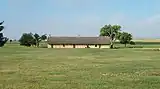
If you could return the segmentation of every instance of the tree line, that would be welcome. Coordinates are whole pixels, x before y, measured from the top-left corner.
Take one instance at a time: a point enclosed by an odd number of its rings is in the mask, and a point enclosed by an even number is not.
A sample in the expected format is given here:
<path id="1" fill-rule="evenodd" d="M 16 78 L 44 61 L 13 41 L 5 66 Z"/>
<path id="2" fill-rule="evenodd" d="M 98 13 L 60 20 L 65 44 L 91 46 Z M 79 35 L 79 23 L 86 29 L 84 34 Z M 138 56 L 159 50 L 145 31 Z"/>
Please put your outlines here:
<path id="1" fill-rule="evenodd" d="M 109 25 L 111 24 L 103 26 L 100 30 L 100 35 L 98 36 L 108 36 L 110 39 L 110 48 L 114 48 L 114 43 L 115 45 L 116 40 L 119 40 L 120 43 L 125 45 L 125 48 L 127 44 L 136 44 L 132 41 L 131 41 L 133 38 L 132 34 L 127 32 L 121 31 L 121 26 L 119 25 Z M 43 40 L 46 40 L 47 38 L 46 34 L 40 36 L 39 34 L 35 33 L 36 34 L 30 33 L 26 33 L 22 34 L 22 35 L 20 39 L 19 38 L 20 45 L 29 46 L 34 46 L 39 47 L 39 43 Z"/>
<path id="2" fill-rule="evenodd" d="M 46 40 L 47 38 L 46 34 L 40 36 L 39 34 L 35 33 L 36 34 L 30 33 L 23 33 L 19 40 L 20 44 L 21 45 L 31 47 L 29 46 L 34 46 L 39 47 L 39 43 L 43 40 Z"/>

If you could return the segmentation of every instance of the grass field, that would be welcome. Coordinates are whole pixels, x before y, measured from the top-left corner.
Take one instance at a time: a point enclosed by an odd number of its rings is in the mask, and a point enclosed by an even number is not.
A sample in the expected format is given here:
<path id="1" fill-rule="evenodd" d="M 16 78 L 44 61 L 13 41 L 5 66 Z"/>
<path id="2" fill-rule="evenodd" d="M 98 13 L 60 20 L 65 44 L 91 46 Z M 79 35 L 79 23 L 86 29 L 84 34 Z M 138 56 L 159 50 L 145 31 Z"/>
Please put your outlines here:
<path id="1" fill-rule="evenodd" d="M 135 46 L 139 47 L 148 48 L 160 48 L 160 39 L 141 39 L 137 40 L 132 40 L 137 44 Z M 117 48 L 118 47 L 124 47 L 124 44 L 120 44 L 118 40 L 116 43 Z M 126 45 L 130 47 L 131 46 L 131 47 L 135 45 L 131 45 L 128 44 Z"/>
<path id="2" fill-rule="evenodd" d="M 116 50 L 106 49 L 57 49 L 35 48 L 29 48 L 16 45 L 17 44 L 11 45 L 7 44 L 7 45 L 0 49 L 0 89 L 160 89 L 160 51 L 156 51 L 137 49 L 120 49 Z"/>

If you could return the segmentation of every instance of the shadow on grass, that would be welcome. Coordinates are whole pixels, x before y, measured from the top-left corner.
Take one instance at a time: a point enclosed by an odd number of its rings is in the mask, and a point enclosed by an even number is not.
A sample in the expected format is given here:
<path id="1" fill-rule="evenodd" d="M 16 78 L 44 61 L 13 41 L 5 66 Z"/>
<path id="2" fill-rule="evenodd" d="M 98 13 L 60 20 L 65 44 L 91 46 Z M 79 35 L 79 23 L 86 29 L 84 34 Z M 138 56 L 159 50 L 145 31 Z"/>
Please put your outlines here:
<path id="1" fill-rule="evenodd" d="M 114 49 L 119 49 L 132 48 L 145 48 L 142 46 L 137 45 L 139 46 L 126 46 L 128 47 L 118 46 L 114 47 Z"/>

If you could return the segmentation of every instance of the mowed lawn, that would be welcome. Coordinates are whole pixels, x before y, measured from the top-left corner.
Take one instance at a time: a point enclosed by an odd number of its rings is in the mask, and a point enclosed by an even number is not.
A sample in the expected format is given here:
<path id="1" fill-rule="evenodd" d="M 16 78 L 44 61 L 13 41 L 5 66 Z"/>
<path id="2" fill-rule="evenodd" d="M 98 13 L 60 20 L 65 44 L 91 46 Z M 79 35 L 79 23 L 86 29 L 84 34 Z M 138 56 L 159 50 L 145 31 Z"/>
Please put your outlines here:
<path id="1" fill-rule="evenodd" d="M 145 50 L 135 49 L 113 49 L 115 50 L 107 49 L 58 49 L 36 48 L 29 48 L 16 45 L 9 45 L 9 44 L 4 47 L 0 49 L 0 89 L 160 89 L 160 51 Z"/>

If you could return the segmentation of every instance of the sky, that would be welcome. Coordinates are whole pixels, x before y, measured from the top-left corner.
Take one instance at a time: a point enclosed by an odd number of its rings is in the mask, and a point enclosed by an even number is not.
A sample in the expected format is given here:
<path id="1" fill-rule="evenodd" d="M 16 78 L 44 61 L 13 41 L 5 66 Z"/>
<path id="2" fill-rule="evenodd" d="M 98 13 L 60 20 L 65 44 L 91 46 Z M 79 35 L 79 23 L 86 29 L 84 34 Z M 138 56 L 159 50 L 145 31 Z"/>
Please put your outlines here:
<path id="1" fill-rule="evenodd" d="M 160 0 L 0 0 L 0 21 L 5 21 L 4 24 L 5 28 L 3 31 L 4 35 L 10 38 L 15 39 L 19 39 L 22 34 L 23 33 L 27 33 L 29 32 L 43 34 L 50 34 L 53 36 L 78 36 L 76 35 L 85 36 L 98 36 L 99 34 L 100 28 L 107 24 L 118 24 L 122 26 L 122 31 L 126 31 L 131 33 L 132 34 L 134 38 L 160 38 L 160 4 L 159 6 Z"/>

